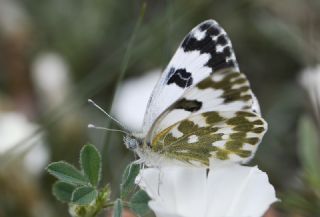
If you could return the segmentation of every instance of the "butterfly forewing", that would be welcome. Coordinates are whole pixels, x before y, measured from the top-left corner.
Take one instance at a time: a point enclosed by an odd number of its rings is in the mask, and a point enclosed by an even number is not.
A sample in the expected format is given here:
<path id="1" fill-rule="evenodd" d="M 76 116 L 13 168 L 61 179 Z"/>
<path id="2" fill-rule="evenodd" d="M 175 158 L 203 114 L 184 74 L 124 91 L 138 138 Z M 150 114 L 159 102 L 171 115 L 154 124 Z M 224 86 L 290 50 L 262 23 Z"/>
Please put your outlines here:
<path id="1" fill-rule="evenodd" d="M 260 116 L 253 112 L 243 111 L 232 112 L 220 111 L 214 111 L 195 115 L 176 123 L 160 132 L 153 140 L 151 148 L 153 152 L 157 153 L 164 156 L 168 159 L 174 159 L 195 165 L 209 166 L 210 159 L 228 160 L 235 162 L 247 162 L 254 154 L 263 136 L 267 129 L 267 124 Z"/>
<path id="2" fill-rule="evenodd" d="M 207 20 L 195 27 L 184 39 L 166 68 L 154 89 L 151 97 L 149 101 L 144 121 L 143 133 L 147 133 L 158 116 L 173 103 L 181 97 L 186 90 L 194 86 L 202 80 L 218 70 L 226 68 L 232 68 L 236 71 L 238 71 L 238 65 L 229 39 L 225 31 L 213 20 Z"/>

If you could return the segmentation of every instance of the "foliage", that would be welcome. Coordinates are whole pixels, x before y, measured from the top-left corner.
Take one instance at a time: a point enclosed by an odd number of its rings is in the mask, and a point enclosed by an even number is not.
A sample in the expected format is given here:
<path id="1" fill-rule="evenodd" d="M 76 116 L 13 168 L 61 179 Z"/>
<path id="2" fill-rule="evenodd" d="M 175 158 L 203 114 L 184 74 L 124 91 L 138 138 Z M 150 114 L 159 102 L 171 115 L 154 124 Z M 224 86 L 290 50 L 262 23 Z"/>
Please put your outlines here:
<path id="1" fill-rule="evenodd" d="M 120 217 L 124 206 L 131 209 L 133 211 L 139 216 L 143 216 L 150 211 L 147 204 L 150 199 L 146 193 L 140 189 L 138 192 L 135 184 L 135 179 L 139 172 L 140 166 L 136 164 L 132 164 L 128 165 L 123 174 L 120 190 L 121 197 L 113 201 L 110 198 L 111 191 L 109 185 L 105 185 L 102 189 L 98 187 L 101 175 L 101 159 L 100 154 L 96 148 L 92 144 L 87 144 L 80 150 L 80 162 L 81 170 L 77 170 L 74 166 L 62 161 L 49 164 L 47 171 L 59 180 L 52 186 L 52 191 L 56 199 L 64 203 L 68 203 L 70 208 L 70 215 L 77 217 L 94 217 L 98 214 L 105 208 L 114 207 L 113 217 Z"/>
<path id="2" fill-rule="evenodd" d="M 304 216 L 320 216 L 320 172 L 319 168 L 320 156 L 320 144 L 319 135 L 313 122 L 309 117 L 305 115 L 301 119 L 299 123 L 299 155 L 302 165 L 302 173 L 299 179 L 301 184 L 282 195 L 283 199 L 283 206 L 288 212 L 293 213 L 298 213 Z"/>

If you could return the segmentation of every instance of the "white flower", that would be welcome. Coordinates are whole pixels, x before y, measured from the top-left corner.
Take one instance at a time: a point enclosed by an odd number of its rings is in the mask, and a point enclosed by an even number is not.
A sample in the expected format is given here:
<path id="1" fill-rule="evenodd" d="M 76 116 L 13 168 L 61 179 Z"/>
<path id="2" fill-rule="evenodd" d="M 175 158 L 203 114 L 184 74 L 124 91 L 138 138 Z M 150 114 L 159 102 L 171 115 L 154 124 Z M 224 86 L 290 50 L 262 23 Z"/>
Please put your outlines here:
<path id="1" fill-rule="evenodd" d="M 310 98 L 314 111 L 316 117 L 319 124 L 320 124 L 320 65 L 317 66 L 312 68 L 306 68 L 301 74 L 300 78 L 300 82 L 303 87 L 307 92 Z"/>
<path id="2" fill-rule="evenodd" d="M 141 129 L 142 127 L 143 120 L 149 98 L 156 83 L 159 78 L 161 70 L 156 69 L 149 72 L 147 72 L 144 76 L 126 81 L 120 86 L 117 92 L 117 96 L 115 97 L 115 101 L 113 107 L 113 112 L 120 121 L 127 127 L 132 130 L 137 131 Z"/>
<path id="3" fill-rule="evenodd" d="M 16 36 L 20 36 L 28 30 L 30 26 L 30 16 L 29 18 L 26 12 L 19 2 L 20 1 L 4 0 L 0 0 L 0 30 L 1 34 L 3 34 L 8 37 Z"/>
<path id="4" fill-rule="evenodd" d="M 157 217 L 258 217 L 262 216 L 271 204 L 277 200 L 273 186 L 269 183 L 267 174 L 263 172 L 256 167 L 250 167 L 233 164 L 221 164 L 211 168 L 208 173 L 205 168 L 180 167 L 174 166 L 161 168 L 160 170 L 155 168 L 149 168 L 141 170 L 136 182 L 140 187 L 146 191 L 151 198 L 149 204 L 150 208 L 154 211 Z"/>
<path id="5" fill-rule="evenodd" d="M 47 163 L 49 159 L 49 154 L 44 142 L 42 134 L 38 134 L 31 139 L 27 141 L 25 140 L 31 135 L 35 132 L 38 127 L 37 125 L 29 121 L 23 114 L 15 112 L 0 112 L 0 159 L 7 158 L 11 159 L 13 156 L 18 157 L 22 160 L 24 168 L 30 173 L 34 175 L 40 174 Z M 22 155 L 24 158 L 20 158 Z"/>
<path id="6" fill-rule="evenodd" d="M 67 64 L 61 55 L 51 52 L 40 53 L 33 63 L 32 68 L 32 79 L 35 86 L 36 92 L 38 95 L 42 106 L 47 109 L 49 108 L 51 109 L 61 105 L 69 93 L 72 85 L 71 82 L 69 69 Z"/>
<path id="7" fill-rule="evenodd" d="M 36 125 L 30 123 L 24 115 L 20 113 L 14 112 L 1 112 L 0 115 L 0 156 L 8 151 L 13 149 L 20 142 L 27 137 L 33 133 L 36 129 Z"/>

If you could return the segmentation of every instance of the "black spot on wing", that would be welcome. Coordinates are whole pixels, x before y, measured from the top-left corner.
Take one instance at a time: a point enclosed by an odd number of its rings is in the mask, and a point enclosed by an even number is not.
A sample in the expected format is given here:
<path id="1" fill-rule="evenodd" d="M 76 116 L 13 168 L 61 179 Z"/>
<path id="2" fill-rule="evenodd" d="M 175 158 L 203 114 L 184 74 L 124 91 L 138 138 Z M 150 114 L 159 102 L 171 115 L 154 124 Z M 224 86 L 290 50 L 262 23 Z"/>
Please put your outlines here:
<path id="1" fill-rule="evenodd" d="M 184 69 L 176 69 L 172 67 L 169 72 L 168 77 L 169 78 L 167 82 L 168 85 L 174 83 L 178 86 L 182 88 L 185 88 L 191 86 L 193 82 L 192 74 L 188 72 Z"/>
<path id="2" fill-rule="evenodd" d="M 200 24 L 198 28 L 201 30 L 199 31 L 203 31 L 207 30 L 208 34 L 215 36 L 219 35 L 221 31 L 221 30 L 222 29 L 217 26 L 213 25 L 213 23 L 210 19 L 209 21 L 206 21 L 201 24 Z"/>
<path id="3" fill-rule="evenodd" d="M 228 56 L 227 57 L 225 53 L 219 53 L 215 52 L 217 53 L 211 54 L 213 55 L 209 60 L 206 65 L 210 67 L 215 71 L 222 69 L 233 67 L 237 66 L 233 60 L 228 60 L 226 59 Z"/>
<path id="4" fill-rule="evenodd" d="M 223 31 L 221 27 L 211 21 L 207 21 L 202 24 L 198 27 L 201 32 L 205 31 L 205 37 L 198 41 L 194 35 L 194 31 L 188 34 L 184 40 L 181 45 L 185 52 L 188 52 L 196 50 L 200 51 L 201 54 L 205 53 L 209 53 L 211 57 L 210 58 L 205 66 L 211 67 L 213 72 L 225 68 L 236 67 L 237 65 L 236 61 L 232 58 L 233 51 L 231 47 L 231 43 L 228 44 L 230 41 L 227 35 Z M 225 47 L 220 51 L 216 51 L 219 46 Z"/>
<path id="5" fill-rule="evenodd" d="M 225 47 L 223 51 L 224 55 L 227 56 L 231 56 L 232 52 L 230 47 Z"/>
<path id="6" fill-rule="evenodd" d="M 212 24 L 210 28 L 208 28 L 207 33 L 212 36 L 218 36 L 220 34 L 221 30 L 221 29 L 216 26 L 212 26 Z"/>
<path id="7" fill-rule="evenodd" d="M 207 36 L 203 38 L 204 39 L 198 41 L 194 36 L 189 33 L 185 39 L 184 40 L 182 44 L 182 46 L 185 52 L 191 51 L 198 50 L 201 52 L 199 53 L 204 53 L 206 51 L 207 47 L 207 45 L 210 46 L 210 44 L 212 41 L 212 39 L 208 37 Z"/>
<path id="8" fill-rule="evenodd" d="M 202 23 L 199 27 L 200 30 L 203 31 L 208 29 L 211 25 L 209 22 L 206 22 Z"/>
<path id="9" fill-rule="evenodd" d="M 190 112 L 195 112 L 200 110 L 202 106 L 202 102 L 195 100 L 189 100 L 184 98 L 180 100 L 175 103 L 174 106 L 175 109 L 183 109 Z"/>
<path id="10" fill-rule="evenodd" d="M 227 44 L 227 40 L 225 35 L 221 35 L 217 38 L 216 43 L 223 46 Z"/>

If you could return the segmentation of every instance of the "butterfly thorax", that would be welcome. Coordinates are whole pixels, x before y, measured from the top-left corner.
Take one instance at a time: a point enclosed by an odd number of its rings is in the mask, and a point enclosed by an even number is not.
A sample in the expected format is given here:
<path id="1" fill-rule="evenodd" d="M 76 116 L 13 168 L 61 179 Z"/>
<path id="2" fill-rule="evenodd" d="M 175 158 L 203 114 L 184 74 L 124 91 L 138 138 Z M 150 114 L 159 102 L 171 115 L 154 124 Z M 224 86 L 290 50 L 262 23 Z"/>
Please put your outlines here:
<path id="1" fill-rule="evenodd" d="M 158 165 L 158 163 L 163 156 L 158 155 L 158 154 L 153 152 L 149 143 L 147 145 L 145 137 L 143 133 L 133 133 L 126 135 L 124 138 L 124 142 L 125 144 L 128 149 L 133 151 L 138 155 L 140 159 L 136 162 L 143 163 L 148 166 L 153 166 Z"/>
<path id="2" fill-rule="evenodd" d="M 131 150 L 139 156 L 139 160 L 135 161 L 138 163 L 142 163 L 146 165 L 147 166 L 157 166 L 157 167 L 169 164 L 170 165 L 174 164 L 175 165 L 179 164 L 179 162 L 176 162 L 175 159 L 170 159 L 168 158 L 160 152 L 153 150 L 152 145 L 147 142 L 145 137 L 143 133 L 139 134 L 140 133 L 133 133 L 126 135 L 124 138 L 124 142 L 126 146 L 129 150 Z"/>

